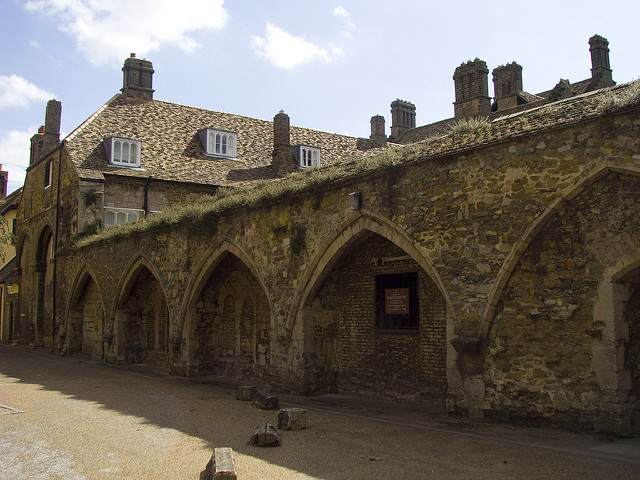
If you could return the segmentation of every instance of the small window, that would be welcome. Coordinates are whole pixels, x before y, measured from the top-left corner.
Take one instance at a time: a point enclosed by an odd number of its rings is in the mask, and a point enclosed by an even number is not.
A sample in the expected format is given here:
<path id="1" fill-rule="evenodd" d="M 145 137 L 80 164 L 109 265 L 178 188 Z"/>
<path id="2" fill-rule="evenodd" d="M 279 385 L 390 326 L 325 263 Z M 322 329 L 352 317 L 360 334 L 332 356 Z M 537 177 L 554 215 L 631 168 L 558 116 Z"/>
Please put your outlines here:
<path id="1" fill-rule="evenodd" d="M 401 273 L 399 274 L 376 275 L 375 295 L 376 305 L 376 326 L 380 329 L 411 331 L 417 331 L 419 324 L 418 283 L 418 273 Z"/>
<path id="2" fill-rule="evenodd" d="M 303 145 L 295 147 L 294 153 L 298 161 L 299 166 L 303 169 L 313 167 L 319 167 L 321 162 L 320 159 L 320 148 Z"/>
<path id="3" fill-rule="evenodd" d="M 116 225 L 121 225 L 125 223 L 134 222 L 140 220 L 143 216 L 143 210 L 139 209 L 133 209 L 110 207 L 105 207 L 105 217 L 104 223 L 105 227 Z"/>
<path id="4" fill-rule="evenodd" d="M 44 188 L 47 188 L 51 186 L 52 182 L 52 176 L 53 170 L 52 165 L 52 161 L 47 161 L 45 165 L 44 182 Z"/>
<path id="5" fill-rule="evenodd" d="M 207 128 L 199 132 L 200 137 L 207 155 L 218 157 L 232 158 L 236 158 L 237 154 L 236 148 L 237 142 L 237 133 L 233 132 Z"/>
<path id="6" fill-rule="evenodd" d="M 140 167 L 141 140 L 123 137 L 116 137 L 114 136 L 104 140 L 105 147 L 111 164 L 121 166 L 136 168 Z"/>

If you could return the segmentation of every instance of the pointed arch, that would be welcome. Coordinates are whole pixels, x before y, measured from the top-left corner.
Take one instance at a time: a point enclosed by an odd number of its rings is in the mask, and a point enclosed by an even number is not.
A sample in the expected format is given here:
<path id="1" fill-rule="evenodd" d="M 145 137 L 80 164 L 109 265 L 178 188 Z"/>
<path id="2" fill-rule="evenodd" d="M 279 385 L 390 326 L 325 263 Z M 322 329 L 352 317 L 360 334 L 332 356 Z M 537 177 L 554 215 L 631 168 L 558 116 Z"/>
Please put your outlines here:
<path id="1" fill-rule="evenodd" d="M 104 356 L 104 342 L 105 328 L 104 301 L 100 287 L 96 281 L 96 276 L 86 262 L 79 270 L 74 281 L 72 292 L 66 304 L 65 321 L 65 342 L 64 350 L 68 353 L 81 353 L 100 358 Z"/>
<path id="2" fill-rule="evenodd" d="M 116 311 L 122 299 L 127 296 L 133 286 L 134 281 L 141 270 L 145 268 L 149 270 L 154 279 L 158 282 L 162 290 L 162 294 L 166 297 L 166 292 L 163 284 L 160 280 L 161 276 L 159 270 L 144 254 L 140 254 L 133 258 L 125 268 L 118 283 L 119 287 L 117 291 L 118 293 L 113 300 L 113 306 L 112 311 Z"/>
<path id="3" fill-rule="evenodd" d="M 199 264 L 195 269 L 187 288 L 184 298 L 173 333 L 175 338 L 182 338 L 187 309 L 197 300 L 210 277 L 210 276 L 227 254 L 233 254 L 246 266 L 256 279 L 263 292 L 267 291 L 263 279 L 251 258 L 246 252 L 227 237 L 221 236 L 205 251 Z M 272 305 L 268 296 L 270 312 Z"/>
<path id="4" fill-rule="evenodd" d="M 41 229 L 36 246 L 36 255 L 34 260 L 35 266 L 35 308 L 34 331 L 34 344 L 37 345 L 53 346 L 53 338 L 54 332 L 53 291 L 54 278 L 53 280 L 53 259 L 54 257 L 53 232 L 49 224 L 45 223 Z"/>
<path id="5" fill-rule="evenodd" d="M 51 242 L 53 238 L 53 232 L 51 228 L 48 224 L 45 224 L 41 230 L 38 241 L 36 251 L 36 255 L 35 262 L 37 268 L 42 268 L 46 265 L 47 261 L 52 255 L 53 252 L 51 250 L 52 247 Z"/>
<path id="6" fill-rule="evenodd" d="M 339 390 L 364 390 L 374 392 L 399 392 L 403 395 L 429 397 L 442 402 L 447 386 L 447 371 L 455 365 L 454 351 L 449 342 L 453 329 L 452 303 L 441 279 L 434 267 L 402 229 L 388 220 L 361 210 L 347 220 L 323 245 L 301 279 L 294 296 L 290 320 L 285 333 L 292 349 L 292 365 L 302 376 L 303 388 L 308 392 L 323 392 Z M 407 317 L 387 312 L 387 295 L 401 295 L 402 309 L 412 312 Z"/>
<path id="7" fill-rule="evenodd" d="M 445 300 L 449 313 L 453 313 L 451 299 L 439 275 L 429 260 L 416 248 L 414 243 L 401 228 L 387 220 L 363 209 L 360 213 L 344 222 L 330 238 L 322 245 L 317 256 L 313 259 L 300 282 L 299 286 L 294 295 L 290 326 L 294 324 L 308 298 L 313 296 L 321 284 L 323 279 L 340 258 L 340 253 L 346 250 L 359 236 L 368 231 L 379 235 L 395 244 L 403 250 L 420 265 L 433 281 Z"/>
<path id="8" fill-rule="evenodd" d="M 218 239 L 204 254 L 192 277 L 185 294 L 178 321 L 173 332 L 174 345 L 182 347 L 175 350 L 174 366 L 189 375 L 205 373 L 214 371 L 230 375 L 261 376 L 268 375 L 270 367 L 271 335 L 273 321 L 271 302 L 261 276 L 254 263 L 243 249 L 226 237 Z"/>
<path id="9" fill-rule="evenodd" d="M 131 363 L 150 362 L 164 365 L 168 362 L 169 345 L 170 317 L 166 292 L 159 271 L 151 261 L 143 255 L 139 255 L 131 260 L 120 279 L 117 296 L 113 300 L 113 334 L 116 339 L 118 357 L 124 357 L 126 362 Z"/>
<path id="10" fill-rule="evenodd" d="M 479 333 L 481 340 L 486 339 L 489 332 L 496 308 L 510 277 L 518 263 L 533 241 L 557 216 L 567 205 L 571 201 L 609 173 L 616 173 L 633 176 L 640 177 L 640 169 L 606 165 L 588 173 L 574 184 L 559 195 L 532 223 L 516 243 L 506 258 L 498 275 L 489 292 L 487 304 L 481 318 L 481 323 L 479 327 Z"/>

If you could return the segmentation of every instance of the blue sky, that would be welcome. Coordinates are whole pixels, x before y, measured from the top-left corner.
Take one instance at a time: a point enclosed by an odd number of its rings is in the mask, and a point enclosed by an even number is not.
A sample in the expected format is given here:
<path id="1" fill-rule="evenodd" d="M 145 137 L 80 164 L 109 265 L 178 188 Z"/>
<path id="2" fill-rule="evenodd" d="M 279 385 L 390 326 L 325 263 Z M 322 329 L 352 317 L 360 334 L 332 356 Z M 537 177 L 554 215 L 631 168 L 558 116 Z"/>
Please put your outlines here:
<path id="1" fill-rule="evenodd" d="M 50 97 L 62 101 L 62 135 L 68 134 L 122 88 L 122 62 L 132 52 L 153 62 L 155 98 L 195 106 L 270 120 L 281 108 L 290 115 L 292 124 L 333 132 L 368 137 L 371 115 L 385 115 L 388 135 L 391 122 L 389 104 L 398 97 L 415 103 L 418 126 L 453 116 L 453 72 L 458 65 L 476 57 L 486 61 L 489 69 L 514 61 L 523 66 L 524 90 L 534 93 L 552 88 L 561 77 L 575 82 L 590 77 L 588 38 L 597 33 L 609 39 L 614 80 L 621 83 L 638 78 L 640 71 L 638 59 L 640 4 L 637 0 L 599 1 L 522 1 L 338 0 L 334 2 L 307 0 L 1 0 L 0 31 L 0 161 L 9 172 L 9 191 L 21 186 L 28 161 L 29 139 L 43 122 L 46 102 Z"/>

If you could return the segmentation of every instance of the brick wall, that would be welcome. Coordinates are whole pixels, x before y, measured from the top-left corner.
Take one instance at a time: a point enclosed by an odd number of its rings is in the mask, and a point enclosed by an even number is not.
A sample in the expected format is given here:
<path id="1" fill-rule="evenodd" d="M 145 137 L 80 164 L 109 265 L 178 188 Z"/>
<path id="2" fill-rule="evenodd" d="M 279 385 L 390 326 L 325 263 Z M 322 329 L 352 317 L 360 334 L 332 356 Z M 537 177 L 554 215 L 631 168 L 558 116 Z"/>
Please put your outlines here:
<path id="1" fill-rule="evenodd" d="M 324 312 L 315 315 L 315 320 L 310 330 L 314 340 L 307 354 L 314 354 L 319 364 L 324 366 L 323 378 L 314 379 L 315 386 L 344 391 L 366 390 L 411 397 L 443 397 L 446 387 L 446 326 L 444 301 L 428 276 L 404 251 L 389 241 L 377 235 L 373 235 L 359 241 L 343 254 L 336 267 L 327 277 L 318 293 L 318 301 Z M 375 296 L 376 275 L 417 272 L 419 280 L 419 326 L 417 331 L 391 331 L 376 327 Z M 327 372 L 328 361 L 334 356 L 333 364 Z"/>

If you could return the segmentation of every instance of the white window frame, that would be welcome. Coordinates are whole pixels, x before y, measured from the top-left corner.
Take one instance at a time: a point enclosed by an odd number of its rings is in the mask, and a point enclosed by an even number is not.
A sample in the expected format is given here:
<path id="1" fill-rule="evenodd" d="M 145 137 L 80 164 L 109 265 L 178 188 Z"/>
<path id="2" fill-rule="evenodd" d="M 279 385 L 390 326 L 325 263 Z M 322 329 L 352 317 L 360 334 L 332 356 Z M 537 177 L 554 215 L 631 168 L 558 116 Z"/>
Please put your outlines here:
<path id="1" fill-rule="evenodd" d="M 113 165 L 131 168 L 140 168 L 140 163 L 142 140 L 126 137 L 112 136 L 107 139 L 109 146 L 108 150 L 110 163 Z"/>
<path id="2" fill-rule="evenodd" d="M 321 149 L 317 147 L 314 147 L 306 145 L 299 145 L 299 164 L 300 168 L 304 169 L 314 167 L 321 167 Z"/>
<path id="3" fill-rule="evenodd" d="M 104 209 L 104 224 L 106 228 L 113 225 L 122 225 L 122 224 L 141 220 L 144 216 L 144 210 L 140 209 L 139 209 L 105 206 Z M 113 214 L 113 221 L 109 222 L 108 219 L 109 218 L 108 214 Z M 120 222 L 118 220 L 120 218 L 124 220 Z"/>
<path id="4" fill-rule="evenodd" d="M 237 158 L 237 132 L 207 128 L 206 133 L 205 152 L 208 156 L 227 158 Z"/>

